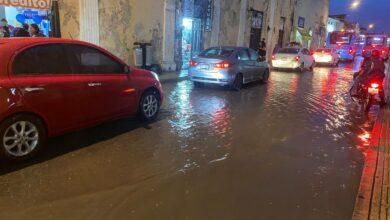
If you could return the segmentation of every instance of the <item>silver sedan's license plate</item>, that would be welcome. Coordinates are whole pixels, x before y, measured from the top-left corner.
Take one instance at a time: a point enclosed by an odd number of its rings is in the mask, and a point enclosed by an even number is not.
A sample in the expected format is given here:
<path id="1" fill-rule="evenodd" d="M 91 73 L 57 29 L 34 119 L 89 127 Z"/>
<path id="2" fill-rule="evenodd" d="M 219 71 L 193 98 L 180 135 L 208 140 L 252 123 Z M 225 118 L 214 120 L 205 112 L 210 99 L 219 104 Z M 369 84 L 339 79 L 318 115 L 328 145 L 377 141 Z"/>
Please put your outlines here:
<path id="1" fill-rule="evenodd" d="M 205 64 L 199 64 L 198 67 L 199 69 L 204 70 L 208 70 L 209 69 L 209 65 Z"/>

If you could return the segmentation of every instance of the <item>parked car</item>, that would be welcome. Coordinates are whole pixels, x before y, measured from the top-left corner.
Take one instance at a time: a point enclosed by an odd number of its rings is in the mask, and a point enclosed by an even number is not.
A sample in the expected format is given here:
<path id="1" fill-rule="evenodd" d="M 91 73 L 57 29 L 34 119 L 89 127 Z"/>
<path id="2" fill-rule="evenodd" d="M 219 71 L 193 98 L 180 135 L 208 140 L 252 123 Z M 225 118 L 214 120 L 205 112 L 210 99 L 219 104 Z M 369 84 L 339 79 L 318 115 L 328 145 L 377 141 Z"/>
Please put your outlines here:
<path id="1" fill-rule="evenodd" d="M 316 63 L 319 64 L 325 64 L 335 66 L 333 67 L 338 66 L 338 65 L 340 61 L 340 56 L 335 49 L 327 48 L 320 48 L 315 51 L 313 56 Z"/>
<path id="2" fill-rule="evenodd" d="M 313 57 L 310 52 L 306 49 L 305 48 L 293 47 L 287 47 L 289 48 L 284 48 L 280 49 L 277 53 L 272 56 L 272 67 L 276 69 L 288 69 L 299 70 L 297 71 L 302 72 L 306 69 L 310 69 L 308 70 L 312 71 L 315 65 L 315 61 Z"/>
<path id="3" fill-rule="evenodd" d="M 194 82 L 195 86 L 198 86 L 204 83 L 223 85 L 228 85 L 233 89 L 237 90 L 241 89 L 244 84 L 255 81 L 268 81 L 269 77 L 269 66 L 266 60 L 260 59 L 258 53 L 254 50 L 243 47 L 214 47 L 206 50 L 201 53 L 195 58 L 193 58 L 190 62 L 189 74 L 190 80 Z"/>
<path id="4" fill-rule="evenodd" d="M 163 100 L 163 92 L 157 75 L 152 72 L 129 67 L 124 62 L 105 50 L 92 44 L 72 40 L 40 38 L 21 38 L 19 39 L 0 39 L 0 50 L 1 61 L 0 70 L 0 139 L 0 156 L 12 160 L 23 160 L 34 156 L 44 145 L 46 138 L 63 134 L 72 131 L 130 115 L 137 114 L 144 120 L 152 120 L 156 118 Z"/>

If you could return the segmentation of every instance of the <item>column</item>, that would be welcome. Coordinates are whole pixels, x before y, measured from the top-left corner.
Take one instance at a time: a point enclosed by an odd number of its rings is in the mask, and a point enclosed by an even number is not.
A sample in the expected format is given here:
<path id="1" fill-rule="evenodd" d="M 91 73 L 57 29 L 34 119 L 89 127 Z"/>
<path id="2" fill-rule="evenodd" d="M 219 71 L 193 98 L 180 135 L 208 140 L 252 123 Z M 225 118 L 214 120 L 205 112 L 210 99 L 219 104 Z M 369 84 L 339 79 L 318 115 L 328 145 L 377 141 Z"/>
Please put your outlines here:
<path id="1" fill-rule="evenodd" d="M 221 0 L 214 0 L 214 4 L 213 19 L 211 35 L 211 47 L 215 46 L 219 46 L 219 40 L 220 28 L 221 10 Z"/>
<path id="2" fill-rule="evenodd" d="M 163 59 L 161 63 L 163 71 L 175 71 L 176 69 L 176 64 L 174 61 L 174 49 L 175 45 L 174 44 L 175 22 L 175 0 L 165 0 L 164 14 L 164 18 L 163 41 Z"/>
<path id="3" fill-rule="evenodd" d="M 98 0 L 80 0 L 80 40 L 86 41 L 95 44 L 99 45 L 100 42 L 99 37 L 100 39 L 99 18 L 99 7 Z"/>
<path id="4" fill-rule="evenodd" d="M 267 54 L 270 55 L 272 54 L 274 48 L 273 47 L 273 41 L 275 26 L 275 15 L 277 0 L 269 0 L 270 2 L 268 14 L 269 14 L 269 24 L 270 30 L 268 31 L 267 38 Z M 266 28 L 268 28 L 267 25 Z"/>
<path id="5" fill-rule="evenodd" d="M 245 35 L 247 23 L 248 4 L 248 0 L 241 0 L 240 14 L 239 21 L 239 28 L 238 33 L 237 46 L 245 46 Z"/>

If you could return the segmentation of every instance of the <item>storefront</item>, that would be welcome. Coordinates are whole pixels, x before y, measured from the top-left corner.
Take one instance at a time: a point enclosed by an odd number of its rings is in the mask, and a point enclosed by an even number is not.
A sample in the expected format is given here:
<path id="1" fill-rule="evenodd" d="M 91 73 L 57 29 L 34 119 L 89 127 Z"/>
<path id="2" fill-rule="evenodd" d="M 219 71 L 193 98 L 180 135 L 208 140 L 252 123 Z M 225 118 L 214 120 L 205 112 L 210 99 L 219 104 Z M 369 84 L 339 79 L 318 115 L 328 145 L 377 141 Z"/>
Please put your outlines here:
<path id="1" fill-rule="evenodd" d="M 46 36 L 55 36 L 59 37 L 58 10 L 58 1 L 46 0 L 4 0 L 0 2 L 0 19 L 5 18 L 12 29 L 14 27 L 20 27 L 24 24 L 37 24 L 39 27 L 41 32 Z"/>

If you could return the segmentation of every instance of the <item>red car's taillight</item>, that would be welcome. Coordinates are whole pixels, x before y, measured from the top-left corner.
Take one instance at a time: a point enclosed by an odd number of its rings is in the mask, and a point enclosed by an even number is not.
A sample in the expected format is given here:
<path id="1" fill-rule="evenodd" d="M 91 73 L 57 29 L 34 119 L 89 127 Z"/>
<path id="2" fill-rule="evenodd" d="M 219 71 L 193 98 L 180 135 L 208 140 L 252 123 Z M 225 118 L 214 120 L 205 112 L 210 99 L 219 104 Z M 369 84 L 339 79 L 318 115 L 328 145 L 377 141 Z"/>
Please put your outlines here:
<path id="1" fill-rule="evenodd" d="M 354 52 L 354 50 L 353 49 L 349 49 L 349 54 L 353 54 Z"/>
<path id="2" fill-rule="evenodd" d="M 276 56 L 274 55 L 272 55 L 272 60 L 275 60 L 276 58 Z"/>
<path id="3" fill-rule="evenodd" d="M 371 85 L 371 89 L 372 88 L 376 89 L 379 88 L 379 84 L 377 83 L 372 83 Z"/>
<path id="4" fill-rule="evenodd" d="M 193 60 L 190 60 L 189 63 L 190 68 L 191 67 L 195 67 L 197 64 L 198 63 Z"/>
<path id="5" fill-rule="evenodd" d="M 231 64 L 228 62 L 224 61 L 224 62 L 214 64 L 214 67 L 218 69 L 225 69 L 231 67 Z"/>
<path id="6" fill-rule="evenodd" d="M 300 61 L 300 57 L 298 56 L 296 56 L 295 59 L 296 61 Z"/>

